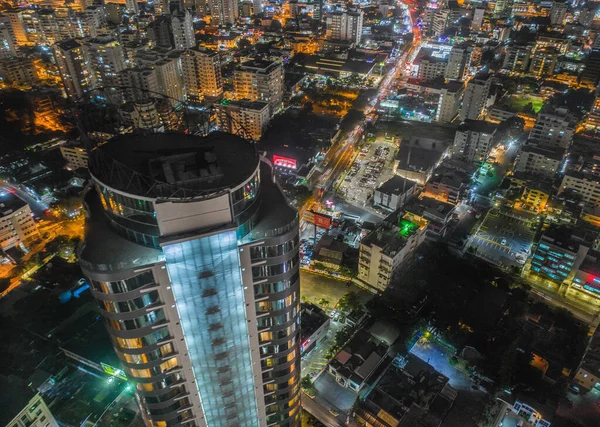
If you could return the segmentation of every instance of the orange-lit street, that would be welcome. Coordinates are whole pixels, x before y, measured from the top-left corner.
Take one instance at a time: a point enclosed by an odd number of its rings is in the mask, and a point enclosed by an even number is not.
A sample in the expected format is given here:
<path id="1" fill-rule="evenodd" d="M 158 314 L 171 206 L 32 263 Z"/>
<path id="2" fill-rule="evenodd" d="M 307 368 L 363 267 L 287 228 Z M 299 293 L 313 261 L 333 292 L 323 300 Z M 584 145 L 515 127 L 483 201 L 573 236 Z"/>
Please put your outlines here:
<path id="1" fill-rule="evenodd" d="M 10 286 L 2 292 L 0 296 L 5 295 L 20 285 L 22 281 L 28 279 L 40 268 L 52 259 L 57 253 L 48 253 L 46 249 L 47 245 L 59 237 L 67 239 L 83 239 L 84 230 L 85 216 L 81 214 L 77 217 L 73 219 L 52 221 L 53 220 L 43 220 L 39 222 L 38 229 L 40 238 L 34 242 L 28 249 L 29 251 L 20 261 L 20 265 L 29 265 L 30 261 L 35 259 L 36 262 L 24 271 L 17 266 L 6 265 L 0 272 L 0 278 L 10 278 Z M 74 253 L 67 254 L 70 261 L 75 262 L 76 258 Z"/>

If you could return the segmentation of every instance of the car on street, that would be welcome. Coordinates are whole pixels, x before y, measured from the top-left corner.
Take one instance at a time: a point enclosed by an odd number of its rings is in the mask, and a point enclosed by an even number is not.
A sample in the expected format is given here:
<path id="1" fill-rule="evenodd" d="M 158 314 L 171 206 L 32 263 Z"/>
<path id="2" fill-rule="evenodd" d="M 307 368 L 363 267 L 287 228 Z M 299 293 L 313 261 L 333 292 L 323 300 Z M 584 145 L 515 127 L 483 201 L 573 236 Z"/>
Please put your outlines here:
<path id="1" fill-rule="evenodd" d="M 331 414 L 336 417 L 339 416 L 339 412 L 337 411 L 333 408 L 329 408 L 328 411 Z"/>

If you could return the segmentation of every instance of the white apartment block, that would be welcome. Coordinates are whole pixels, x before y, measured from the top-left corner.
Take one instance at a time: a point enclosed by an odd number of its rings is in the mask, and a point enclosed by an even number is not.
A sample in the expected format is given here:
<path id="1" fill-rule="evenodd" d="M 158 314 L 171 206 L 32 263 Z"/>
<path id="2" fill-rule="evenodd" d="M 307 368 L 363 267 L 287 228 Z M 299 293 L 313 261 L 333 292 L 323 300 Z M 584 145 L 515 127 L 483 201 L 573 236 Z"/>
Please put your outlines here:
<path id="1" fill-rule="evenodd" d="M 433 14 L 431 26 L 431 31 L 432 35 L 436 36 L 440 36 L 444 32 L 447 27 L 448 22 L 450 13 L 449 9 L 437 9 Z"/>
<path id="2" fill-rule="evenodd" d="M 445 79 L 456 80 L 463 80 L 468 72 L 471 62 L 471 56 L 473 51 L 473 47 L 468 45 L 454 45 L 452 48 L 448 57 L 447 66 L 445 74 Z"/>
<path id="3" fill-rule="evenodd" d="M 563 192 L 565 190 L 570 189 L 581 195 L 584 202 L 593 205 L 600 206 L 600 182 L 596 180 L 596 177 L 588 176 L 575 172 L 564 175 L 559 192 Z"/>
<path id="4" fill-rule="evenodd" d="M 9 16 L 0 16 L 0 59 L 6 59 L 16 55 L 18 46 L 15 37 L 11 24 Z"/>
<path id="5" fill-rule="evenodd" d="M 98 29 L 102 27 L 106 24 L 106 16 L 105 12 L 104 7 L 100 6 L 90 6 L 85 9 L 83 17 L 81 18 L 83 31 L 86 37 L 94 37 L 98 36 Z"/>
<path id="6" fill-rule="evenodd" d="M 447 67 L 447 61 L 443 59 L 431 56 L 425 56 L 420 58 L 418 70 L 417 77 L 418 78 L 425 81 L 433 79 L 437 77 L 444 77 Z"/>
<path id="7" fill-rule="evenodd" d="M 63 158 L 67 163 L 67 166 L 71 169 L 88 168 L 88 157 L 87 150 L 79 146 L 73 145 L 64 145 L 60 147 L 60 151 Z"/>
<path id="8" fill-rule="evenodd" d="M 440 94 L 438 102 L 438 108 L 436 114 L 436 121 L 442 123 L 449 123 L 455 118 L 459 111 L 460 102 L 461 102 L 464 90 L 462 85 L 456 86 L 458 87 L 448 86 L 439 90 Z"/>
<path id="9" fill-rule="evenodd" d="M 237 0 L 210 0 L 210 8 L 212 15 L 212 21 L 213 23 L 222 25 L 235 23 L 239 15 L 238 5 L 239 1 Z"/>
<path id="10" fill-rule="evenodd" d="M 152 68 L 133 67 L 123 70 L 119 75 L 120 85 L 124 87 L 124 96 L 127 101 L 139 101 L 158 96 L 159 91 L 156 71 Z"/>
<path id="11" fill-rule="evenodd" d="M 171 25 L 173 36 L 174 49 L 183 50 L 194 47 L 196 46 L 195 37 L 193 26 L 193 18 L 191 13 L 187 10 L 185 12 L 172 15 L 171 20 Z"/>
<path id="12" fill-rule="evenodd" d="M 4 251 L 22 243 L 26 244 L 33 239 L 39 236 L 37 226 L 32 217 L 32 213 L 29 205 L 16 197 L 8 193 L 0 197 L 0 250 Z"/>
<path id="13" fill-rule="evenodd" d="M 14 416 L 14 418 L 6 424 L 6 427 L 58 427 L 59 425 L 48 407 L 39 393 L 36 393 L 29 401 L 21 411 Z M 10 416 L 14 414 L 14 408 L 7 407 L 3 409 L 8 412 Z M 10 386 L 10 383 L 5 383 L 1 386 Z"/>
<path id="14" fill-rule="evenodd" d="M 487 122 L 481 121 L 467 120 L 459 126 L 456 132 L 454 142 L 452 149 L 453 155 L 468 161 L 476 163 L 484 161 L 487 157 L 492 147 L 496 131 L 496 127 Z"/>
<path id="15" fill-rule="evenodd" d="M 415 218 L 410 214 L 405 214 L 402 218 L 398 218 L 402 213 L 387 218 L 382 224 L 363 239 L 360 244 L 358 274 L 358 279 L 380 292 L 384 291 L 389 285 L 394 273 L 404 260 L 425 240 L 428 222 L 421 218 Z"/>
<path id="16" fill-rule="evenodd" d="M 517 172 L 523 172 L 550 178 L 554 177 L 554 176 L 559 169 L 563 161 L 565 150 L 558 147 L 540 147 L 528 145 L 523 148 L 516 163 L 515 170 Z"/>
<path id="17" fill-rule="evenodd" d="M 265 102 L 255 101 L 232 101 L 227 104 L 219 104 L 215 105 L 217 109 L 217 117 L 220 129 L 226 132 L 239 135 L 245 138 L 258 142 L 268 126 L 270 118 L 269 109 L 269 104 Z"/>
<path id="18" fill-rule="evenodd" d="M 102 37 L 100 38 L 90 38 L 85 41 L 95 78 L 94 78 L 96 86 L 100 87 L 119 86 L 118 73 L 126 68 L 124 53 L 123 48 L 119 42 L 109 37 Z"/>
<path id="19" fill-rule="evenodd" d="M 220 61 L 218 53 L 210 50 L 203 50 L 195 48 L 187 50 L 183 53 L 181 58 L 183 78 L 187 99 L 192 102 L 199 102 L 205 97 L 219 97 L 223 92 L 223 86 Z"/>
<path id="20" fill-rule="evenodd" d="M 283 68 L 281 64 L 275 62 L 260 60 L 254 60 L 243 63 L 239 69 L 235 70 L 234 75 L 234 87 L 236 99 L 241 100 L 260 101 L 269 103 L 271 117 L 281 110 L 284 91 L 284 77 Z"/>
<path id="21" fill-rule="evenodd" d="M 530 133 L 529 138 L 532 140 L 545 145 L 567 148 L 571 145 L 572 139 L 575 132 L 576 123 L 576 119 L 571 115 L 567 109 L 562 108 L 556 110 L 555 113 L 540 113 L 537 118 L 534 126 Z"/>
<path id="22" fill-rule="evenodd" d="M 482 79 L 472 78 L 467 84 L 459 117 L 462 122 L 467 119 L 476 120 L 480 118 L 485 110 L 491 86 L 491 78 Z"/>
<path id="23" fill-rule="evenodd" d="M 171 104 L 177 104 L 185 99 L 185 89 L 182 75 L 181 54 L 178 50 L 163 52 L 157 51 L 137 52 L 136 61 L 140 66 L 154 69 L 156 73 L 157 91 L 161 94 L 171 98 Z"/>
<path id="24" fill-rule="evenodd" d="M 478 7 L 474 9 L 473 13 L 473 17 L 471 23 L 471 29 L 475 31 L 480 31 L 482 26 L 486 9 L 481 7 Z"/>
<path id="25" fill-rule="evenodd" d="M 334 12 L 327 15 L 326 37 L 331 40 L 344 40 L 359 44 L 362 36 L 363 18 L 363 11 L 344 11 L 342 12 Z"/>

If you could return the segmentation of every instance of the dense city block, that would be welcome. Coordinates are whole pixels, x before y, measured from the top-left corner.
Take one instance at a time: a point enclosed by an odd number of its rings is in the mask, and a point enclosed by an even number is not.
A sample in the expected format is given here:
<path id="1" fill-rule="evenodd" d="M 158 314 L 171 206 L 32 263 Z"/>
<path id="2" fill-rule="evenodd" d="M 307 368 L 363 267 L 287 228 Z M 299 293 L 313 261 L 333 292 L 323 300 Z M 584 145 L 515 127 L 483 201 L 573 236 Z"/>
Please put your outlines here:
<path id="1" fill-rule="evenodd" d="M 328 0 L 8 0 L 0 4 L 0 337 L 0 426 L 15 427 L 344 427 L 599 427 L 600 418 L 600 2 L 581 0 L 371 0 L 336 2 Z"/>

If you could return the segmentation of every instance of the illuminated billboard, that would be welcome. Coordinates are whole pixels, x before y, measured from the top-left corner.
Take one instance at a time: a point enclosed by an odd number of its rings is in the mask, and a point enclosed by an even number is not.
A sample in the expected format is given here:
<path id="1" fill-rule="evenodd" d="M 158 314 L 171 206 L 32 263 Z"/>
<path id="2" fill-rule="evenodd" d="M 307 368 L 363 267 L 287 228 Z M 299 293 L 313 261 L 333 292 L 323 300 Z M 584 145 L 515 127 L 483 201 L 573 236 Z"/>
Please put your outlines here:
<path id="1" fill-rule="evenodd" d="M 330 229 L 332 224 L 332 218 L 331 216 L 319 213 L 310 210 L 306 210 L 303 215 L 303 219 L 307 222 L 326 229 Z"/>
<path id="2" fill-rule="evenodd" d="M 119 378 L 126 381 L 127 379 L 126 375 L 125 374 L 122 370 L 101 362 L 101 365 L 105 373 L 112 376 Z"/>
<path id="3" fill-rule="evenodd" d="M 277 155 L 273 155 L 273 163 L 274 165 L 291 169 L 296 169 L 297 165 L 296 160 L 288 157 L 279 156 Z"/>

